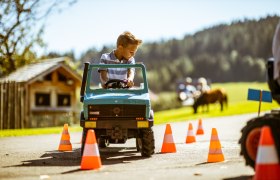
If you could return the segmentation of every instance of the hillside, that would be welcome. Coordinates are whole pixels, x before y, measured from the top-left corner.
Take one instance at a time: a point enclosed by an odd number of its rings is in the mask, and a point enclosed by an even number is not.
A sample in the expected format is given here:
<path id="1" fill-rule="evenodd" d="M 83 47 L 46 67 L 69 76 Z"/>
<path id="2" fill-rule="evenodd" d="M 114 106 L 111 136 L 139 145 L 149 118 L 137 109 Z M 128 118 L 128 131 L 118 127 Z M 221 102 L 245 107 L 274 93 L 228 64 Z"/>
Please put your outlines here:
<path id="1" fill-rule="evenodd" d="M 258 20 L 246 19 L 233 22 L 230 24 L 220 24 L 200 31 L 190 35 L 188 34 L 182 39 L 174 39 L 163 41 L 148 43 L 144 43 L 139 49 L 136 56 L 136 60 L 144 62 L 148 70 L 148 77 L 150 87 L 154 92 L 175 90 L 175 82 L 179 79 L 183 79 L 188 76 L 196 78 L 203 76 L 212 80 L 212 82 L 228 82 L 251 81 L 265 81 L 265 67 L 266 59 L 272 56 L 271 48 L 274 31 L 279 20 L 279 16 L 268 16 Z M 90 49 L 81 57 L 80 61 L 85 62 L 91 59 L 99 59 L 102 53 L 111 51 L 113 47 L 104 47 L 100 52 L 95 49 Z"/>

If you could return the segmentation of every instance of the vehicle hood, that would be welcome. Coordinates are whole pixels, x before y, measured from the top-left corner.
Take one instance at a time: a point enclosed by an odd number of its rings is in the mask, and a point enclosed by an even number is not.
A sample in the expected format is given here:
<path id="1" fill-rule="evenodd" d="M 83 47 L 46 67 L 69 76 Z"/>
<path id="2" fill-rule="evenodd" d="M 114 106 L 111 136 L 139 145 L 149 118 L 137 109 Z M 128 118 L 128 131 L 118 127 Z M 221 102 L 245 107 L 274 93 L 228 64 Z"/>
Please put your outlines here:
<path id="1" fill-rule="evenodd" d="M 149 101 L 149 93 L 138 94 L 124 93 L 107 93 L 105 94 L 89 94 L 85 96 L 84 103 L 87 104 L 147 104 L 147 101 Z"/>

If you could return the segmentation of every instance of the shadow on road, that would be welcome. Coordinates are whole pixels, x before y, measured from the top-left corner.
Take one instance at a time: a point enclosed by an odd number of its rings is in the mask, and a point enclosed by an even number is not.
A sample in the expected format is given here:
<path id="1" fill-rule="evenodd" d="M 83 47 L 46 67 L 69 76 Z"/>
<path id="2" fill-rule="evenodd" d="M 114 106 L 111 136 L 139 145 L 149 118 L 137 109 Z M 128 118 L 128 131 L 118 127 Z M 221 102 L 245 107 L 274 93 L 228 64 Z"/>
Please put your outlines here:
<path id="1" fill-rule="evenodd" d="M 222 179 L 225 180 L 251 180 L 253 176 L 244 175 L 242 176 L 228 178 Z"/>
<path id="2" fill-rule="evenodd" d="M 100 153 L 101 159 L 103 165 L 109 165 L 121 163 L 129 163 L 130 161 L 134 161 L 138 160 L 145 159 L 145 158 L 141 156 L 141 153 L 136 151 L 136 148 L 131 147 L 127 148 L 121 147 L 107 147 L 109 148 L 104 148 L 100 149 Z"/>
<path id="3" fill-rule="evenodd" d="M 76 166 L 80 165 L 80 160 L 81 158 L 80 153 L 80 149 L 74 149 L 76 150 L 63 152 L 57 151 L 49 151 L 44 154 L 38 159 L 22 161 L 22 164 L 18 165 L 10 166 L 5 166 L 7 167 L 11 167 L 30 166 Z"/>
<path id="4" fill-rule="evenodd" d="M 21 164 L 10 166 L 2 166 L 3 168 L 12 167 L 18 167 L 39 166 L 80 166 L 81 161 L 81 157 L 80 148 L 79 148 L 72 151 L 67 151 L 63 152 L 57 151 L 48 151 L 37 159 L 28 160 L 24 161 L 21 161 Z M 137 160 L 144 159 L 139 152 L 136 151 L 136 148 L 118 147 L 110 147 L 106 148 L 99 148 L 102 165 L 109 165 L 121 163 L 129 163 L 129 161 L 133 161 Z"/>
<path id="5" fill-rule="evenodd" d="M 208 162 L 203 162 L 201 163 L 195 164 L 195 166 L 205 165 L 206 164 L 211 164 Z"/>
<path id="6" fill-rule="evenodd" d="M 136 151 L 136 148 L 128 147 L 130 148 L 124 147 L 108 147 L 106 148 L 100 148 L 99 151 L 100 151 L 101 163 L 103 165 L 111 165 L 125 163 L 129 163 L 130 161 L 134 161 L 144 159 L 146 158 L 142 157 L 140 153 Z M 75 173 L 80 171 L 84 171 L 85 170 L 80 170 L 79 168 L 77 169 L 72 170 L 64 172 L 60 173 L 62 174 L 68 174 Z M 80 149 L 79 150 L 80 152 Z"/>

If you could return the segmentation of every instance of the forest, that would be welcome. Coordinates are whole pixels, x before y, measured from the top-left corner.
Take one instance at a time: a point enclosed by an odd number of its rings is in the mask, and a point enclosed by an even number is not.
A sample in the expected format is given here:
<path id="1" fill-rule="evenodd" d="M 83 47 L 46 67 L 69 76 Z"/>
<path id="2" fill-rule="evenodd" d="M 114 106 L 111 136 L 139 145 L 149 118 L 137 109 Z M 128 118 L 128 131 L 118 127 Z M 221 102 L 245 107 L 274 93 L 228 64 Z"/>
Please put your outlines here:
<path id="1" fill-rule="evenodd" d="M 234 22 L 230 24 L 221 24 L 202 30 L 191 35 L 185 35 L 183 39 L 172 39 L 164 41 L 152 42 L 144 43 L 139 49 L 135 57 L 137 62 L 143 62 L 147 68 L 148 74 L 149 87 L 155 92 L 176 90 L 176 81 L 185 79 L 187 77 L 197 78 L 201 77 L 205 77 L 213 82 L 248 82 L 255 81 L 262 82 L 266 81 L 266 62 L 268 58 L 272 57 L 272 40 L 276 26 L 279 21 L 279 16 L 268 16 L 258 20 L 252 20 L 246 19 Z M 97 63 L 102 53 L 109 52 L 115 47 L 108 47 L 104 46 L 102 50 L 90 49 L 83 54 L 80 59 L 76 60 L 80 62 L 80 68 L 82 68 L 83 62 L 88 62 Z"/>

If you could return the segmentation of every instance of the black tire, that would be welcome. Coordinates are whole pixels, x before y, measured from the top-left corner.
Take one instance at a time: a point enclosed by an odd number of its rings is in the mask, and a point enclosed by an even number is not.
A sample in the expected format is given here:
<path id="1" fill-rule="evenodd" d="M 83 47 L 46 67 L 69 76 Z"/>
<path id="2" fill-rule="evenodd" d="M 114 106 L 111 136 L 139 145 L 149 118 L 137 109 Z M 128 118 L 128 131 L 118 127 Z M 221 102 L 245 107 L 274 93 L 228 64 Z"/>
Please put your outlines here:
<path id="1" fill-rule="evenodd" d="M 84 115 L 84 111 L 81 111 L 80 116 L 80 121 L 85 121 Z"/>
<path id="2" fill-rule="evenodd" d="M 136 146 L 137 152 L 140 152 L 142 148 L 142 142 L 141 138 L 136 138 Z"/>
<path id="3" fill-rule="evenodd" d="M 84 145 L 86 140 L 87 130 L 88 129 L 83 128 L 82 136 L 81 143 L 81 157 L 83 155 Z M 83 124 L 82 121 L 85 121 L 84 115 L 84 111 L 81 111 L 80 116 L 80 124 Z"/>
<path id="4" fill-rule="evenodd" d="M 98 146 L 101 148 L 105 148 L 109 146 L 109 140 L 105 138 L 99 138 L 98 141 Z"/>
<path id="5" fill-rule="evenodd" d="M 81 157 L 83 154 L 84 148 L 87 134 L 88 129 L 84 128 L 83 129 L 82 136 L 81 149 Z"/>
<path id="6" fill-rule="evenodd" d="M 140 130 L 141 138 L 140 136 L 141 140 L 141 144 L 139 143 L 138 142 L 139 147 L 139 149 L 141 152 L 142 157 L 150 157 L 153 153 L 154 155 L 155 145 L 154 134 L 152 129 L 150 128 L 146 129 L 142 129 Z M 137 142 L 139 141 L 135 141 Z"/>
<path id="7" fill-rule="evenodd" d="M 154 112 L 151 108 L 149 120 L 154 120 Z"/>
<path id="8" fill-rule="evenodd" d="M 264 116 L 255 118 L 247 122 L 247 124 L 241 131 L 242 134 L 240 139 L 239 142 L 241 146 L 241 150 L 240 154 L 244 156 L 245 161 L 246 165 L 247 165 L 251 166 L 254 170 L 257 151 L 258 141 L 259 143 L 260 133 L 261 127 L 266 126 L 270 126 L 274 139 L 275 145 L 278 151 L 278 157 L 280 157 L 280 149 L 279 144 L 280 126 L 280 117 L 276 117 L 268 114 Z"/>

